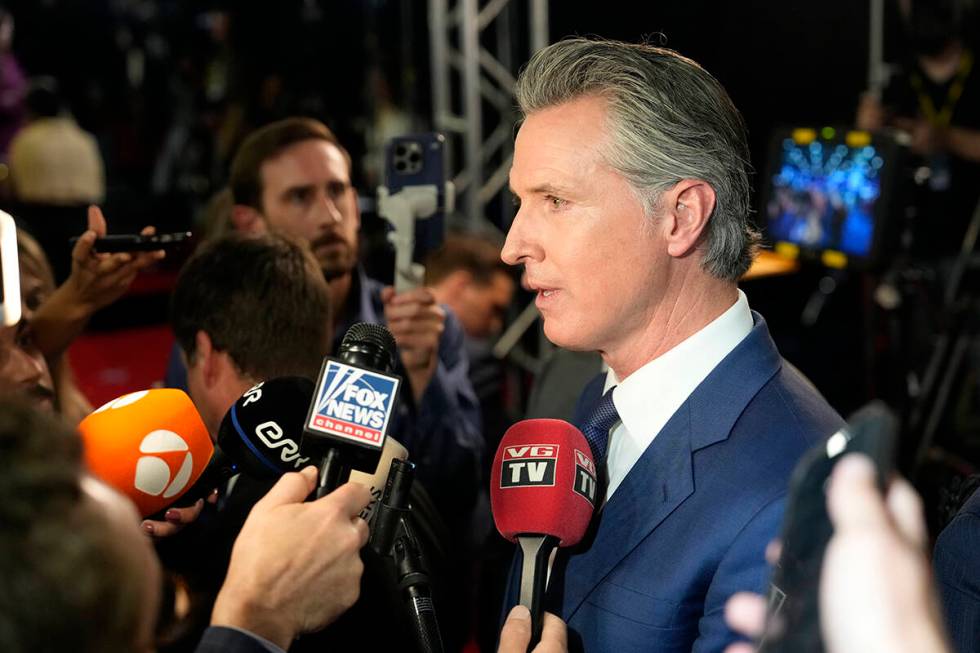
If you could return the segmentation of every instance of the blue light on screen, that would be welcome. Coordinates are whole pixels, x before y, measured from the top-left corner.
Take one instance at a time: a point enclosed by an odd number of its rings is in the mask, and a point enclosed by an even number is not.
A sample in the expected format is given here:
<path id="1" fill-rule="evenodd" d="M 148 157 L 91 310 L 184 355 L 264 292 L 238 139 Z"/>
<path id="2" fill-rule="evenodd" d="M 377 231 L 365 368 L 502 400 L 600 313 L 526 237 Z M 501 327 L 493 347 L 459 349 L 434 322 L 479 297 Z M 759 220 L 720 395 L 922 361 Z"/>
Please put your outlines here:
<path id="1" fill-rule="evenodd" d="M 780 163 L 772 181 L 772 191 L 767 207 L 771 237 L 775 240 L 793 242 L 803 247 L 822 250 L 831 249 L 858 256 L 866 256 L 870 253 L 874 231 L 874 205 L 880 195 L 883 161 L 873 144 L 851 149 L 848 145 L 814 141 L 801 146 L 788 137 L 782 143 Z"/>

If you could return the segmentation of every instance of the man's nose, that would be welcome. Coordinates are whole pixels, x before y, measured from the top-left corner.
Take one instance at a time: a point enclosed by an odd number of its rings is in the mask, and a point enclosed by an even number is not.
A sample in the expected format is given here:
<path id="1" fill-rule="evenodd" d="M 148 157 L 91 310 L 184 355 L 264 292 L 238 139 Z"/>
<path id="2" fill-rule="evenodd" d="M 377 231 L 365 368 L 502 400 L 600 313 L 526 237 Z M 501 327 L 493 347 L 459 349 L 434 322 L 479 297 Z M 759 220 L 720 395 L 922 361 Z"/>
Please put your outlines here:
<path id="1" fill-rule="evenodd" d="M 526 245 L 524 235 L 524 221 L 522 217 L 522 213 L 519 209 L 513 220 L 507 234 L 504 245 L 501 251 L 501 259 L 509 265 L 517 265 L 523 262 L 526 250 Z"/>
<path id="2" fill-rule="evenodd" d="M 340 199 L 332 197 L 329 193 L 325 192 L 319 197 L 317 204 L 316 218 L 318 223 L 328 227 L 332 227 L 342 222 L 344 217 L 340 207 Z"/>

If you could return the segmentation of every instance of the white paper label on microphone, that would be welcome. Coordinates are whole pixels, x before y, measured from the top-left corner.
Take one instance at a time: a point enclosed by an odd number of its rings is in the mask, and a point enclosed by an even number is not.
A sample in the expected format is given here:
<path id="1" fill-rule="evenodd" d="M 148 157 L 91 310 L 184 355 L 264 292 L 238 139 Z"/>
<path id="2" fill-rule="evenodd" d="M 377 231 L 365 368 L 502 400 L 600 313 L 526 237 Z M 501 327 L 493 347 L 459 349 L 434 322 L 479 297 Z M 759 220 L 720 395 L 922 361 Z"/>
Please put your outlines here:
<path id="1" fill-rule="evenodd" d="M 318 383 L 315 405 L 307 425 L 309 430 L 347 439 L 363 445 L 381 448 L 394 406 L 394 400 L 399 382 L 398 378 L 341 363 L 334 360 L 328 360 Z"/>

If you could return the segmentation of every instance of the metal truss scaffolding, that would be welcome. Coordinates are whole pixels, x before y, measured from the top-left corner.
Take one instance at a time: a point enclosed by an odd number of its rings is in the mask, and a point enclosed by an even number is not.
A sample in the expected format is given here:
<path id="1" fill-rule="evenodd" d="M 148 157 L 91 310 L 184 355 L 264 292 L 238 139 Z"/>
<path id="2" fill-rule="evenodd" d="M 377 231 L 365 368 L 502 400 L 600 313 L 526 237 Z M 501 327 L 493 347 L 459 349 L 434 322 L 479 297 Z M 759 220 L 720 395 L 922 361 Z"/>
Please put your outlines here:
<path id="1" fill-rule="evenodd" d="M 542 0 L 428 0 L 428 17 L 430 40 L 433 119 L 435 129 L 445 134 L 449 142 L 449 170 L 458 172 L 454 179 L 458 196 L 457 204 L 464 220 L 471 223 L 488 219 L 504 227 L 509 218 L 506 202 L 496 202 L 501 214 L 496 220 L 486 212 L 506 185 L 513 152 L 513 129 L 515 114 L 513 91 L 517 69 L 534 52 L 548 44 L 548 1 Z M 521 20 L 517 12 L 526 8 L 527 20 Z"/>

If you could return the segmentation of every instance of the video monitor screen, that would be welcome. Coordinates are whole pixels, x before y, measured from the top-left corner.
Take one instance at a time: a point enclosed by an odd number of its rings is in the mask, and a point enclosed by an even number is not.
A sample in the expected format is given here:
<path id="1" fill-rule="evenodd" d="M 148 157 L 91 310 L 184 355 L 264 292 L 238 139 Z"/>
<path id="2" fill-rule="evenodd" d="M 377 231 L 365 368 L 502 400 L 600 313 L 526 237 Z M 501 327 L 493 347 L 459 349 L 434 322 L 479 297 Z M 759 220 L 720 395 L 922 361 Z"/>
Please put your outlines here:
<path id="1" fill-rule="evenodd" d="M 861 259 L 870 259 L 873 255 L 878 234 L 885 215 L 885 199 L 894 162 L 892 144 L 866 132 L 837 130 L 829 127 L 821 130 L 800 128 L 780 131 L 774 139 L 764 204 L 769 234 L 778 249 L 782 242 L 805 250 L 830 251 Z"/>

